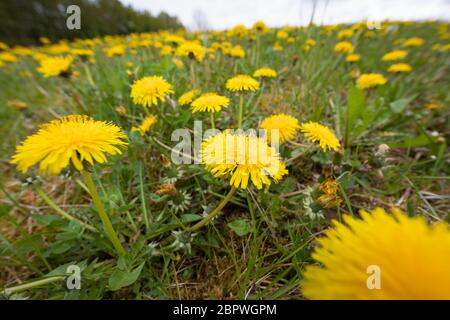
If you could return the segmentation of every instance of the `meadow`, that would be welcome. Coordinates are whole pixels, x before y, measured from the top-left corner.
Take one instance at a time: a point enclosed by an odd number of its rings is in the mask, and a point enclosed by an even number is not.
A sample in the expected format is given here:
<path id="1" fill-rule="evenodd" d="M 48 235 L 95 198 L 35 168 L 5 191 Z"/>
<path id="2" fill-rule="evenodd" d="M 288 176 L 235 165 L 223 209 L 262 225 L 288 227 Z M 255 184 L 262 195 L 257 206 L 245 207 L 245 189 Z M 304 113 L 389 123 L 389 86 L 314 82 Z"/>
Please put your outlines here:
<path id="1" fill-rule="evenodd" d="M 0 293 L 6 299 L 235 299 L 450 298 L 450 269 L 449 107 L 449 27 L 447 22 L 408 22 L 386 21 L 375 27 L 365 22 L 341 25 L 271 28 L 259 21 L 250 27 L 239 25 L 229 30 L 205 32 L 165 31 L 50 43 L 45 37 L 37 47 L 12 47 L 0 42 L 0 167 Z M 214 127 L 222 132 L 203 140 L 199 163 L 176 161 L 173 156 L 188 153 L 184 160 L 197 156 L 193 150 L 179 149 L 171 134 L 181 128 L 194 141 L 194 121 L 201 121 L 203 131 Z M 220 163 L 214 148 L 229 140 L 244 147 L 244 162 Z M 237 129 L 275 129 L 279 137 L 279 148 L 262 137 L 226 130 Z M 365 287 L 370 265 L 380 266 L 382 290 Z M 244 163 L 255 151 L 255 144 L 269 153 L 255 163 Z M 82 273 L 75 280 L 72 266 Z M 80 279 L 81 289 L 70 287 Z"/>

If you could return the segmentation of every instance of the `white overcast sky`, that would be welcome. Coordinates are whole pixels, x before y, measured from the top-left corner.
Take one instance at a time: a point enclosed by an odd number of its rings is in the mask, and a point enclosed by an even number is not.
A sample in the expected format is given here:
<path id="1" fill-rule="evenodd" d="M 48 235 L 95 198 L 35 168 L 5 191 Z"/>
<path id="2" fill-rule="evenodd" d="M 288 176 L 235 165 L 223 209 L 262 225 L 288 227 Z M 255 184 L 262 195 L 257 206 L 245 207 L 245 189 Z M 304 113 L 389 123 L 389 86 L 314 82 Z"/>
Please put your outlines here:
<path id="1" fill-rule="evenodd" d="M 385 19 L 410 20 L 439 19 L 450 21 L 450 0 L 309 0 L 120 0 L 125 4 L 129 4 L 138 9 L 147 9 L 153 14 L 157 14 L 161 11 L 165 11 L 170 14 L 178 16 L 182 23 L 189 28 L 196 28 L 196 21 L 194 17 L 200 10 L 206 18 L 208 26 L 212 29 L 222 29 L 229 28 L 237 24 L 244 24 L 248 26 L 258 20 L 263 20 L 270 26 L 297 25 L 309 23 L 312 11 L 313 3 L 317 1 L 314 23 L 327 23 L 352 22 L 367 19 L 378 21 Z"/>

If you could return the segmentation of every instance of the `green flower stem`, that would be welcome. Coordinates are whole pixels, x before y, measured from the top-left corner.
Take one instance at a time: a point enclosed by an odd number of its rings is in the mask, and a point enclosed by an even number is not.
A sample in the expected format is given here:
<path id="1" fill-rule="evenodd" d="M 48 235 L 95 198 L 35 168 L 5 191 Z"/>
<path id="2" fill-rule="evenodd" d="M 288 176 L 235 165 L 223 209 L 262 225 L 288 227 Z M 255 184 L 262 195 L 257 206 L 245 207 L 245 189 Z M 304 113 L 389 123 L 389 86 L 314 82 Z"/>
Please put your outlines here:
<path id="1" fill-rule="evenodd" d="M 211 128 L 214 129 L 215 129 L 215 124 L 214 113 L 212 112 L 210 112 Z"/>
<path id="2" fill-rule="evenodd" d="M 96 232 L 97 232 L 97 229 L 90 225 L 72 216 L 62 209 L 45 193 L 41 187 L 35 187 L 35 190 L 48 206 L 54 210 L 63 217 L 71 221 L 73 220 L 79 222 L 82 226 L 91 231 Z"/>
<path id="3" fill-rule="evenodd" d="M 216 208 L 200 221 L 190 228 L 189 227 L 189 231 L 194 232 L 198 230 L 209 223 L 212 219 L 218 215 L 223 208 L 232 198 L 236 190 L 237 189 L 233 186 L 225 197 L 219 204 Z"/>
<path id="4" fill-rule="evenodd" d="M 50 283 L 64 280 L 65 276 L 54 276 L 52 277 L 46 278 L 38 280 L 24 284 L 8 288 L 6 288 L 3 292 L 4 294 L 9 295 L 18 292 L 30 289 L 44 285 Z"/>
<path id="5" fill-rule="evenodd" d="M 242 91 L 240 94 L 239 110 L 238 121 L 238 128 L 242 128 L 243 116 L 244 110 L 244 94 Z"/>
<path id="6" fill-rule="evenodd" d="M 91 176 L 87 171 L 83 170 L 81 171 L 86 183 L 93 201 L 98 211 L 98 213 L 101 219 L 107 234 L 114 247 L 119 255 L 122 256 L 126 254 L 126 252 L 121 243 L 103 206 L 98 193 Z"/>

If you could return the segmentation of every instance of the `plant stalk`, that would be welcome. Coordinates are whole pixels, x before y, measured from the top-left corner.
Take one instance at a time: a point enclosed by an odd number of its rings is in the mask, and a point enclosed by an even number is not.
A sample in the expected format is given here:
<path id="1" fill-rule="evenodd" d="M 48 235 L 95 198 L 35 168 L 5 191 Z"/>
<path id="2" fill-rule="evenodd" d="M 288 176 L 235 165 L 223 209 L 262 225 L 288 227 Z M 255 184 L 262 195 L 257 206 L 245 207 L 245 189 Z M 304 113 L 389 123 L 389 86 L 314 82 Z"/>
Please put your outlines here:
<path id="1" fill-rule="evenodd" d="M 91 195 L 93 201 L 96 207 L 101 220 L 104 226 L 106 232 L 109 238 L 117 252 L 121 256 L 125 255 L 126 252 L 121 243 L 103 206 L 98 193 L 91 176 L 89 172 L 83 170 L 81 171 Z"/>

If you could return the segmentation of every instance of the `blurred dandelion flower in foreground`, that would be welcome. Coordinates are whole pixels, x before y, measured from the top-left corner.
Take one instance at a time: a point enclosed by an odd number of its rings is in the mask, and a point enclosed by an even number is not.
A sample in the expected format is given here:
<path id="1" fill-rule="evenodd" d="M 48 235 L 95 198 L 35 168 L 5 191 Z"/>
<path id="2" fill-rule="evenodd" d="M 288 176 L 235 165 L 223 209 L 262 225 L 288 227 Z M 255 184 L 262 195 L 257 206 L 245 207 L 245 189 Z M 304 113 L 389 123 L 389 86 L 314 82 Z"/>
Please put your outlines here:
<path id="1" fill-rule="evenodd" d="M 105 153 L 112 155 L 123 153 L 118 147 L 124 147 L 128 144 L 125 142 L 126 136 L 119 127 L 110 122 L 101 121 L 97 121 L 89 117 L 80 115 L 71 115 L 52 121 L 41 126 L 38 132 L 26 138 L 21 145 L 17 146 L 15 155 L 12 158 L 12 163 L 17 165 L 17 169 L 25 173 L 29 167 L 34 165 L 40 162 L 39 171 L 40 174 L 47 172 L 51 175 L 56 175 L 71 162 L 77 170 L 83 170 L 83 161 L 85 160 L 92 165 L 96 162 L 103 163 L 107 162 Z"/>
<path id="2" fill-rule="evenodd" d="M 345 225 L 334 220 L 335 229 L 326 230 L 326 237 L 318 240 L 321 245 L 311 256 L 322 266 L 315 265 L 307 266 L 304 275 L 302 286 L 305 297 L 312 299 L 450 299 L 450 232 L 447 224 L 441 223 L 429 226 L 423 217 L 410 218 L 398 209 L 392 209 L 393 215 L 389 215 L 384 209 L 376 208 L 369 213 L 365 211 L 360 212 L 362 219 L 344 216 Z M 369 289 L 371 273 L 367 270 L 371 266 L 376 266 L 380 269 L 379 289 Z"/>
<path id="3" fill-rule="evenodd" d="M 408 52 L 404 50 L 395 50 L 385 54 L 382 58 L 383 61 L 391 61 L 400 60 L 406 57 L 408 53 Z"/>
<path id="4" fill-rule="evenodd" d="M 356 62 L 360 60 L 361 58 L 362 57 L 358 54 L 349 54 L 348 56 L 347 54 L 346 61 L 349 62 Z"/>
<path id="5" fill-rule="evenodd" d="M 354 48 L 352 43 L 348 41 L 343 41 L 339 42 L 335 45 L 334 50 L 336 52 L 342 53 L 346 53 L 348 54 L 353 52 Z"/>
<path id="6" fill-rule="evenodd" d="M 157 105 L 159 101 L 164 101 L 167 94 L 173 93 L 172 86 L 165 80 L 159 76 L 149 76 L 135 81 L 132 86 L 131 91 L 131 95 L 133 103 L 142 105 L 145 107 L 155 105 Z"/>
<path id="7" fill-rule="evenodd" d="M 158 118 L 154 115 L 149 115 L 143 120 L 140 126 L 131 128 L 131 131 L 135 131 L 140 132 L 141 136 L 142 136 L 149 131 L 152 126 L 156 123 L 157 119 Z"/>
<path id="8" fill-rule="evenodd" d="M 248 91 L 255 91 L 259 89 L 259 85 L 258 81 L 251 77 L 247 75 L 245 75 L 241 74 L 227 80 L 226 84 L 226 88 L 231 91 L 241 91 L 239 92 Z"/>
<path id="9" fill-rule="evenodd" d="M 40 67 L 36 70 L 44 75 L 44 77 L 61 76 L 69 75 L 70 69 L 72 65 L 73 59 L 72 57 L 48 57 L 40 60 Z"/>
<path id="10" fill-rule="evenodd" d="M 289 115 L 281 113 L 282 114 L 273 115 L 268 117 L 264 119 L 260 127 L 266 130 L 267 137 L 270 142 L 271 136 L 271 130 L 278 130 L 280 142 L 290 141 L 294 139 L 298 130 L 300 127 L 297 119 Z"/>
<path id="11" fill-rule="evenodd" d="M 362 74 L 357 80 L 357 84 L 358 88 L 363 89 L 367 89 L 375 87 L 380 85 L 384 85 L 387 81 L 387 79 L 381 74 L 373 73 L 369 73 L 371 74 Z"/>
<path id="12" fill-rule="evenodd" d="M 271 68 L 265 67 L 257 69 L 254 73 L 253 76 L 254 77 L 258 77 L 273 78 L 277 77 L 277 72 Z"/>
<path id="13" fill-rule="evenodd" d="M 399 63 L 391 65 L 388 69 L 388 72 L 397 73 L 406 73 L 411 71 L 412 69 L 412 68 L 409 64 L 405 63 Z"/>
<path id="14" fill-rule="evenodd" d="M 403 42 L 403 46 L 406 47 L 415 47 L 422 46 L 425 42 L 425 40 L 421 38 L 417 37 L 413 37 L 408 39 L 407 39 Z"/>
<path id="15" fill-rule="evenodd" d="M 340 146 L 339 141 L 333 132 L 327 127 L 318 123 L 314 122 L 308 122 L 300 125 L 300 131 L 304 134 L 306 138 L 313 142 L 317 142 L 318 141 L 323 151 L 327 151 L 328 148 L 335 151 L 339 150 Z"/>
<path id="16" fill-rule="evenodd" d="M 196 96 L 199 94 L 199 90 L 193 89 L 195 90 L 191 90 L 185 93 L 179 97 L 178 102 L 181 105 L 186 105 L 190 104 L 193 100 L 195 96 Z"/>
<path id="17" fill-rule="evenodd" d="M 229 99 L 225 96 L 221 96 L 215 93 L 205 93 L 193 101 L 191 105 L 191 109 L 193 113 L 198 112 L 217 112 L 224 108 L 228 107 L 229 103 Z"/>
<path id="18" fill-rule="evenodd" d="M 250 179 L 259 190 L 265 185 L 271 185 L 271 179 L 277 182 L 288 173 L 284 164 L 280 159 L 279 155 L 274 148 L 268 145 L 265 139 L 250 135 L 237 135 L 228 132 L 224 132 L 204 140 L 202 147 L 202 160 L 207 170 L 218 177 L 225 176 L 230 178 L 230 185 L 235 187 L 245 189 L 248 185 Z"/>

